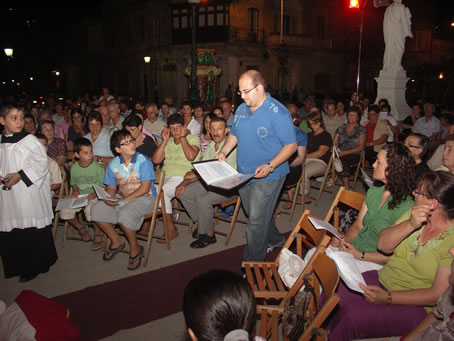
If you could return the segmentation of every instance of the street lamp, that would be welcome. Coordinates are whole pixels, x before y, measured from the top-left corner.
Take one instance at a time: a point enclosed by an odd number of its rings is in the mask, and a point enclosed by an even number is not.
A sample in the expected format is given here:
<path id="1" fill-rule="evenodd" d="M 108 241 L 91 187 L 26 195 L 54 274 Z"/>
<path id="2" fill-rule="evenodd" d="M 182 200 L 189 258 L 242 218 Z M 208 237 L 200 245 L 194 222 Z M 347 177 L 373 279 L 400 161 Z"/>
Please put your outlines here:
<path id="1" fill-rule="evenodd" d="M 144 62 L 147 64 L 149 64 L 151 59 L 151 57 L 149 56 L 145 56 L 144 58 Z"/>
<path id="2" fill-rule="evenodd" d="M 192 8 L 192 29 L 191 52 L 191 86 L 189 90 L 189 98 L 193 104 L 199 101 L 199 96 L 197 84 L 197 66 L 196 43 L 196 7 L 200 2 L 200 0 L 188 0 L 188 2 Z"/>

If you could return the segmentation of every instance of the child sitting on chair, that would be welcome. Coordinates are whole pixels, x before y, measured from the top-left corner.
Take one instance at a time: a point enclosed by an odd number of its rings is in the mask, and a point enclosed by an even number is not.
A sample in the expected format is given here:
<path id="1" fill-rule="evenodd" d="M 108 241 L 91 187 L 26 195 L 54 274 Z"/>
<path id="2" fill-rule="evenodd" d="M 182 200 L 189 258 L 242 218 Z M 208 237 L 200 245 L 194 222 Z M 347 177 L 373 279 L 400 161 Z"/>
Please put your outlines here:
<path id="1" fill-rule="evenodd" d="M 92 143 L 86 138 L 80 137 L 74 141 L 74 152 L 78 161 L 72 165 L 70 173 L 71 197 L 76 198 L 80 195 L 87 195 L 88 203 L 84 210 L 85 215 L 87 222 L 91 222 L 91 208 L 97 202 L 97 198 L 94 192 L 93 185 L 103 186 L 104 173 L 104 169 L 101 165 L 94 161 L 94 156 Z M 64 209 L 60 212 L 60 216 L 63 220 L 67 220 L 79 233 L 83 241 L 87 242 L 92 240 L 87 224 L 83 223 L 76 217 L 76 213 L 80 212 L 82 208 L 74 209 Z M 92 222 L 94 234 L 92 250 L 96 251 L 102 248 L 105 240 L 103 232 L 95 222 Z"/>
<path id="2" fill-rule="evenodd" d="M 157 191 L 151 182 L 156 179 L 152 162 L 142 154 L 136 152 L 135 140 L 127 130 L 123 129 L 113 132 L 111 139 L 111 150 L 117 155 L 109 164 L 106 170 L 104 181 L 106 192 L 116 201 L 106 200 L 96 203 L 92 209 L 92 218 L 112 241 L 110 246 L 103 255 L 103 260 L 108 261 L 112 260 L 118 252 L 125 248 L 125 242 L 115 230 L 113 225 L 118 224 L 125 234 L 130 246 L 130 255 L 127 270 L 136 270 L 140 266 L 144 250 L 137 242 L 136 233 L 141 227 L 145 215 L 152 213 Z M 119 194 L 116 198 L 117 190 Z"/>

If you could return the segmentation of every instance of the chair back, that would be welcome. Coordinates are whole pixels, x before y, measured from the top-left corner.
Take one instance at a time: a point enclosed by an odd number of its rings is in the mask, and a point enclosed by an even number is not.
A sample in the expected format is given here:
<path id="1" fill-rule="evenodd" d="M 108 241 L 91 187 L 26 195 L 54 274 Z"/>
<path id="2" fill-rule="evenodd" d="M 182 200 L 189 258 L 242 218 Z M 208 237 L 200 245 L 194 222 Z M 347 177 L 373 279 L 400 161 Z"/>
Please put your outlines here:
<path id="1" fill-rule="evenodd" d="M 335 264 L 324 252 L 320 252 L 308 266 L 309 276 L 307 277 L 310 281 L 314 289 L 316 300 L 309 305 L 309 310 L 307 315 L 310 320 L 310 322 L 303 334 L 299 339 L 299 341 L 310 341 L 314 336 L 318 340 L 324 340 L 325 331 L 320 328 L 340 300 L 339 295 L 335 293 L 339 282 L 339 275 Z M 324 301 L 318 310 L 316 304 L 320 304 L 320 286 L 323 290 L 324 296 Z"/>
<path id="2" fill-rule="evenodd" d="M 296 253 L 299 257 L 303 258 L 303 248 L 304 244 L 307 248 L 312 248 L 320 245 L 326 247 L 328 246 L 331 237 L 325 238 L 327 235 L 326 230 L 317 230 L 310 221 L 308 217 L 312 217 L 309 210 L 306 209 L 303 213 L 299 220 L 287 239 L 287 240 L 283 247 L 288 249 L 292 248 L 292 247 L 296 249 Z M 275 261 L 275 263 L 279 263 L 280 252 Z"/>
<path id="3" fill-rule="evenodd" d="M 329 222 L 334 215 L 334 219 L 333 226 L 339 229 L 339 210 L 338 206 L 340 202 L 341 203 L 346 205 L 358 211 L 361 209 L 365 196 L 364 194 L 348 190 L 341 186 L 330 207 L 324 220 Z"/>

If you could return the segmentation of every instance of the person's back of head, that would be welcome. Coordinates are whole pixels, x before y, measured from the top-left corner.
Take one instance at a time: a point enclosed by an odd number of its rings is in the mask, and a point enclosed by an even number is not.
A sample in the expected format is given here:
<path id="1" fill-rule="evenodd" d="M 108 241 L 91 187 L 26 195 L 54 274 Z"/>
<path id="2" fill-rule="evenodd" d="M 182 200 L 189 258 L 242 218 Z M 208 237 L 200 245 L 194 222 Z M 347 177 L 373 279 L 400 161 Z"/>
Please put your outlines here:
<path id="1" fill-rule="evenodd" d="M 246 280 L 240 276 L 228 271 L 222 270 L 211 270 L 192 279 L 185 288 L 183 303 L 183 312 L 188 330 L 191 340 L 206 341 L 239 340 L 244 340 L 253 331 L 256 320 L 256 305 L 254 295 L 252 289 Z"/>

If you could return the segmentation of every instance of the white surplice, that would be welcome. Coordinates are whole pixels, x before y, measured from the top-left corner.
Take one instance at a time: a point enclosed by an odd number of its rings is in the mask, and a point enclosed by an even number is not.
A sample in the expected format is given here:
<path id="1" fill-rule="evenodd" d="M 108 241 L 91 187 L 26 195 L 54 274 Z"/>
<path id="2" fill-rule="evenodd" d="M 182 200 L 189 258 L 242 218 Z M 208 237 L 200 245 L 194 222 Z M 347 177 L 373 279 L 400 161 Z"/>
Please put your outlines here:
<path id="1" fill-rule="evenodd" d="M 23 229 L 29 227 L 42 228 L 52 223 L 53 217 L 50 186 L 50 176 L 48 168 L 48 158 L 44 147 L 34 135 L 27 135 L 19 141 L 14 143 L 0 143 L 0 175 L 4 176 L 11 173 L 16 173 L 22 170 L 32 183 L 28 188 L 22 179 L 8 191 L 0 190 L 0 232 L 8 232 L 15 228 Z"/>

